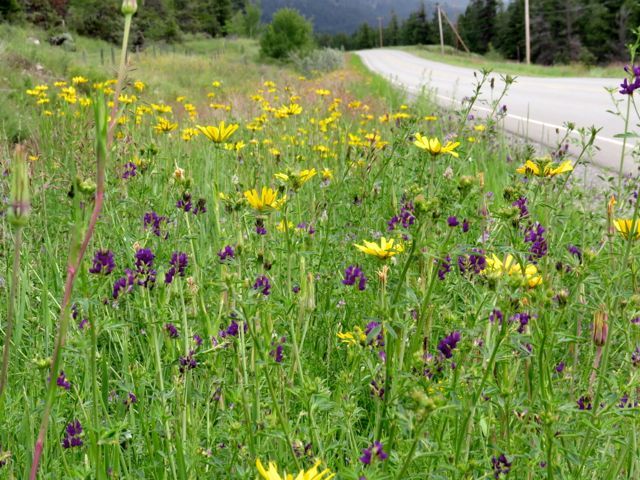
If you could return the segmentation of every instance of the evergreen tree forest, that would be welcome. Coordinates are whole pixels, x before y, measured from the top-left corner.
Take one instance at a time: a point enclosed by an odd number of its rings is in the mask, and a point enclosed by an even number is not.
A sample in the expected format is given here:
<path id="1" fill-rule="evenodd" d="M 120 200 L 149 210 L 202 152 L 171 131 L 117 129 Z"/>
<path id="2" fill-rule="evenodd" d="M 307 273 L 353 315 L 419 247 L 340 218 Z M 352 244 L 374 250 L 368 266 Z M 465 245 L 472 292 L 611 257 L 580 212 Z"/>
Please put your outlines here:
<path id="1" fill-rule="evenodd" d="M 232 34 L 253 37 L 259 34 L 260 14 L 259 4 L 251 0 L 137 0 L 140 6 L 134 22 L 133 43 L 141 46 L 148 40 L 172 42 L 179 41 L 183 34 L 204 34 L 214 37 Z M 17 22 L 26 21 L 52 31 L 61 31 L 69 29 L 80 34 L 96 37 L 116 43 L 120 40 L 122 16 L 120 12 L 121 0 L 0 0 L 0 20 Z"/>
<path id="2" fill-rule="evenodd" d="M 542 64 L 558 64 L 576 62 L 588 64 L 602 64 L 627 58 L 626 45 L 632 40 L 632 30 L 640 26 L 640 2 L 636 0 L 530 0 L 530 19 L 532 62 Z M 512 60 L 523 60 L 525 56 L 524 0 L 471 0 L 464 13 L 454 22 L 463 40 L 471 51 L 482 54 L 491 53 Z M 394 14 L 383 20 L 383 46 L 430 44 L 439 44 L 439 33 L 437 11 L 427 12 L 424 5 L 406 19 L 401 20 Z M 359 49 L 378 47 L 380 42 L 378 25 L 363 24 L 352 35 L 318 35 L 320 45 L 336 48 Z M 444 18 L 442 19 L 445 44 L 461 48 L 451 29 Z"/>

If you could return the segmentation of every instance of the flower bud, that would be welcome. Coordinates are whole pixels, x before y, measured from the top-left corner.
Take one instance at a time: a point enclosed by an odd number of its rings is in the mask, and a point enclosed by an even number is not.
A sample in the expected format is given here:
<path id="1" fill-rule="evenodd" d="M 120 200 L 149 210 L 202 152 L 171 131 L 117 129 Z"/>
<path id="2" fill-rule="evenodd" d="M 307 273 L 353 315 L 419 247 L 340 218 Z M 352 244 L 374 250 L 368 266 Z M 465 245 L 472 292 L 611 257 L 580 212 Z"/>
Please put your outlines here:
<path id="1" fill-rule="evenodd" d="M 126 16 L 135 14 L 137 10 L 137 1 L 135 0 L 123 0 L 122 6 L 121 9 L 122 14 Z"/>
<path id="2" fill-rule="evenodd" d="M 17 227 L 21 227 L 26 225 L 30 210 L 29 181 L 28 171 L 26 161 L 26 152 L 24 146 L 18 145 L 15 149 L 14 160 L 12 167 L 12 182 L 10 198 L 9 214 L 8 217 L 11 224 Z"/>
<path id="3" fill-rule="evenodd" d="M 594 315 L 593 330 L 593 334 L 592 338 L 595 345 L 601 348 L 606 342 L 608 334 L 608 316 L 604 309 L 603 305 Z"/>

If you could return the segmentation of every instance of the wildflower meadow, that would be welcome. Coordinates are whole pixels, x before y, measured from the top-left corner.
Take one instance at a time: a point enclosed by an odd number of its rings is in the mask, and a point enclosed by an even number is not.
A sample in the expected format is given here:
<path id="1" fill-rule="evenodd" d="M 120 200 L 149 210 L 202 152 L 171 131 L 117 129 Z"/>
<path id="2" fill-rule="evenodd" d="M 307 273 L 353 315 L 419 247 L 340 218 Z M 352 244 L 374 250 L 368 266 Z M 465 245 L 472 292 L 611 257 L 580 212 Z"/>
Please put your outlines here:
<path id="1" fill-rule="evenodd" d="M 589 160 L 598 126 L 559 138 L 556 148 L 532 146 L 505 135 L 500 128 L 513 78 L 480 71 L 477 84 L 495 81 L 495 101 L 472 92 L 457 110 L 439 108 L 427 97 L 403 104 L 375 89 L 385 83 L 362 70 L 353 59 L 339 71 L 305 78 L 290 69 L 269 77 L 275 69 L 248 62 L 231 77 L 222 67 L 207 73 L 174 70 L 184 83 L 163 91 L 161 72 L 147 78 L 139 56 L 125 57 L 132 13 L 124 4 L 125 32 L 120 69 L 107 75 L 96 69 L 32 78 L 21 92 L 24 109 L 32 115 L 29 140 L 2 144 L 0 276 L 2 365 L 0 376 L 0 478 L 21 479 L 354 479 L 640 479 L 640 293 L 638 285 L 640 224 L 637 176 L 604 171 L 596 186 L 584 184 L 580 168 Z M 621 133 L 631 152 L 637 132 L 640 67 L 634 66 L 635 47 L 614 97 L 622 117 Z M 489 104 L 487 115 L 475 116 L 474 104 Z M 568 156 L 568 143 L 576 143 L 580 155 Z"/>

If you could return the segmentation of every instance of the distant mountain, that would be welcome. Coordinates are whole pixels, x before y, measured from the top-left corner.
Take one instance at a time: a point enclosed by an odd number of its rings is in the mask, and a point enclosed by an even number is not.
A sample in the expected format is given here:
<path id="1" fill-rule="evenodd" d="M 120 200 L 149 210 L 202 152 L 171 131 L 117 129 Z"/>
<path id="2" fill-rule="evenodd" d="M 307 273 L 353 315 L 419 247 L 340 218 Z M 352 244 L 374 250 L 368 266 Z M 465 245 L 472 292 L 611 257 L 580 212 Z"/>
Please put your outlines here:
<path id="1" fill-rule="evenodd" d="M 261 0 L 264 22 L 270 22 L 274 12 L 281 8 L 289 7 L 296 9 L 313 22 L 315 31 L 321 33 L 353 33 L 363 21 L 373 25 L 378 23 L 378 17 L 382 17 L 385 25 L 388 21 L 393 10 L 400 19 L 404 19 L 412 12 L 417 10 L 423 0 Z M 440 0 L 441 4 L 452 20 L 464 11 L 469 0 Z M 425 0 L 425 5 L 430 18 L 435 9 L 436 0 Z"/>

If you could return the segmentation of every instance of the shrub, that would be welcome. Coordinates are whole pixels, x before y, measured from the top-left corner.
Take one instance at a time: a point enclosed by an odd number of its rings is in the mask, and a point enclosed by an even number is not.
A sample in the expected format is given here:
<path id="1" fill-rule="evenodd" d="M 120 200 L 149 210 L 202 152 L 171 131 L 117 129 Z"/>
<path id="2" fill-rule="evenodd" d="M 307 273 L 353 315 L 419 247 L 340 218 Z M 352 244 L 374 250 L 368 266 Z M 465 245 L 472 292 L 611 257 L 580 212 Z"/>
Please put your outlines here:
<path id="1" fill-rule="evenodd" d="M 328 48 L 316 49 L 306 54 L 295 53 L 290 56 L 291 60 L 297 69 L 307 76 L 311 76 L 336 70 L 342 68 L 344 64 L 344 55 L 342 51 Z"/>
<path id="2" fill-rule="evenodd" d="M 261 53 L 266 56 L 277 59 L 285 59 L 295 53 L 303 53 L 309 51 L 313 46 L 312 28 L 311 23 L 304 18 L 300 13 L 293 9 L 284 8 L 276 12 L 273 17 L 272 22 L 268 27 L 261 39 Z"/>

